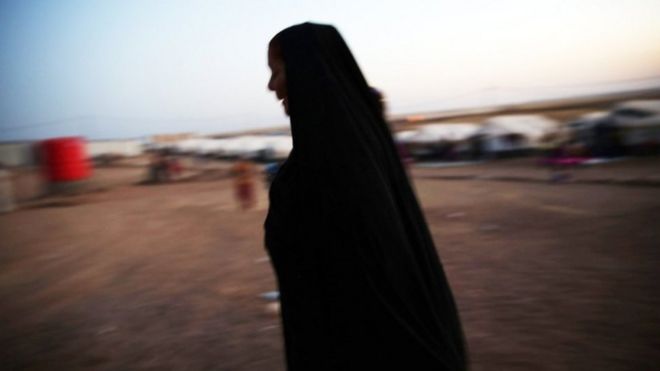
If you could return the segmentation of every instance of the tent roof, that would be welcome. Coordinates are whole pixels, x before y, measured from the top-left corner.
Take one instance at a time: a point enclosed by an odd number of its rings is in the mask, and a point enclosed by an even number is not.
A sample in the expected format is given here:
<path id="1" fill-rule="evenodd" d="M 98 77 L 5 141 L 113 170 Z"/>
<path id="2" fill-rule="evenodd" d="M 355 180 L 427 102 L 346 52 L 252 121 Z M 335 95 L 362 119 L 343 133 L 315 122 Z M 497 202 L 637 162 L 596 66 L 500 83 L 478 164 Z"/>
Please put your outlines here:
<path id="1" fill-rule="evenodd" d="M 660 100 L 631 100 L 618 104 L 616 107 L 617 110 L 622 109 L 631 109 L 649 112 L 660 114 Z"/>
<path id="2" fill-rule="evenodd" d="M 480 130 L 480 134 L 489 135 L 498 135 L 519 134 L 533 139 L 537 139 L 548 133 L 558 129 L 558 123 L 541 115 L 499 115 L 491 118 L 485 121 L 483 128 Z"/>
<path id="3" fill-rule="evenodd" d="M 457 123 L 455 124 L 430 124 L 420 127 L 413 135 L 409 135 L 402 141 L 411 142 L 426 142 L 449 141 L 458 141 L 466 139 L 474 134 L 479 130 L 480 126 L 472 123 Z"/>

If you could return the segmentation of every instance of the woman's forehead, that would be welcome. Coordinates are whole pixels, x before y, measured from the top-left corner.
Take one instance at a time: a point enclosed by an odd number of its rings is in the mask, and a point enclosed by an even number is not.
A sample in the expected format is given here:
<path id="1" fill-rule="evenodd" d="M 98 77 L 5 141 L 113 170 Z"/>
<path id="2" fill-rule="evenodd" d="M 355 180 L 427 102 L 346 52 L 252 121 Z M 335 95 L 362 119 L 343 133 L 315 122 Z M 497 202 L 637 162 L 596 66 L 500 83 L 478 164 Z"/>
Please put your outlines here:
<path id="1" fill-rule="evenodd" d="M 272 67 L 273 65 L 277 64 L 281 64 L 283 61 L 281 54 L 278 47 L 273 47 L 272 43 L 268 48 L 267 58 L 268 60 L 268 65 Z"/>

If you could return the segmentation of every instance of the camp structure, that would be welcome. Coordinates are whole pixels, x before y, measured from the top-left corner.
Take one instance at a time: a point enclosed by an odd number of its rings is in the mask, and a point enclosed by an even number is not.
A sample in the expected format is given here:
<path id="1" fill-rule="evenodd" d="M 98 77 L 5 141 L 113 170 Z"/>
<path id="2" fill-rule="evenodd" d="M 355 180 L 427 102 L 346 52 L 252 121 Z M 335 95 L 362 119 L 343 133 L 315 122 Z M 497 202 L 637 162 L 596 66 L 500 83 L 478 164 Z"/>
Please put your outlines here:
<path id="1" fill-rule="evenodd" d="M 471 138 L 474 141 L 473 146 L 478 148 L 478 152 L 488 157 L 508 157 L 528 154 L 541 147 L 544 140 L 557 132 L 559 127 L 557 122 L 542 115 L 498 115 L 485 120 L 480 130 Z"/>
<path id="2" fill-rule="evenodd" d="M 405 146 L 410 154 L 414 157 L 421 160 L 430 159 L 435 159 L 454 160 L 466 153 L 469 149 L 469 145 L 468 141 L 479 129 L 479 125 L 471 123 L 438 123 L 424 125 L 413 131 L 408 131 L 397 133 L 395 137 L 397 141 Z"/>

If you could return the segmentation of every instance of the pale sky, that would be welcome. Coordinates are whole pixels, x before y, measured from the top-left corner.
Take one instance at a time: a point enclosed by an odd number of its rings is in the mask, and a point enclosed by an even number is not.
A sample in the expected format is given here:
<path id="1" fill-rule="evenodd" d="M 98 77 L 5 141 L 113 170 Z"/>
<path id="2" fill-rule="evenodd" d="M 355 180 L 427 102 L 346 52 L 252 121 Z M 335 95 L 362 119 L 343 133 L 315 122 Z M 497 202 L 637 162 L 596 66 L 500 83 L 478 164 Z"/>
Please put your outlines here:
<path id="1" fill-rule="evenodd" d="M 93 139 L 137 137 L 159 133 L 183 132 L 218 133 L 249 128 L 282 125 L 288 122 L 274 96 L 265 87 L 270 74 L 266 64 L 266 46 L 271 37 L 285 27 L 306 21 L 334 24 L 344 36 L 370 83 L 386 93 L 390 113 L 410 113 L 590 93 L 625 88 L 660 86 L 660 0 L 468 0 L 460 1 L 308 0 L 248 0 L 244 1 L 198 0 L 60 0 L 54 1 L 0 0 L 0 140 L 35 139 L 65 135 L 82 135 Z"/>

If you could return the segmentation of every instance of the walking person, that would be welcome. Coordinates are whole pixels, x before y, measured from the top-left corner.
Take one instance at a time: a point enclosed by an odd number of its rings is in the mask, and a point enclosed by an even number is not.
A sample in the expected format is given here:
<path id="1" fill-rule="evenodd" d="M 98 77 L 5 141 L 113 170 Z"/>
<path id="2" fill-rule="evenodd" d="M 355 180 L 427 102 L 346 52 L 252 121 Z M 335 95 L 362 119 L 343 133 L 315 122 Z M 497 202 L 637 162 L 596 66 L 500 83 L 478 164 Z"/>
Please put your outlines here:
<path id="1" fill-rule="evenodd" d="M 427 225 L 378 104 L 345 42 L 333 26 L 304 23 L 283 30 L 270 41 L 267 61 L 272 72 L 268 87 L 277 95 L 290 119 L 293 149 L 275 177 L 269 192 L 270 204 L 265 224 L 265 243 L 275 270 L 279 287 L 287 366 L 289 371 L 409 370 L 414 371 L 466 370 L 466 352 L 457 308 Z"/>

